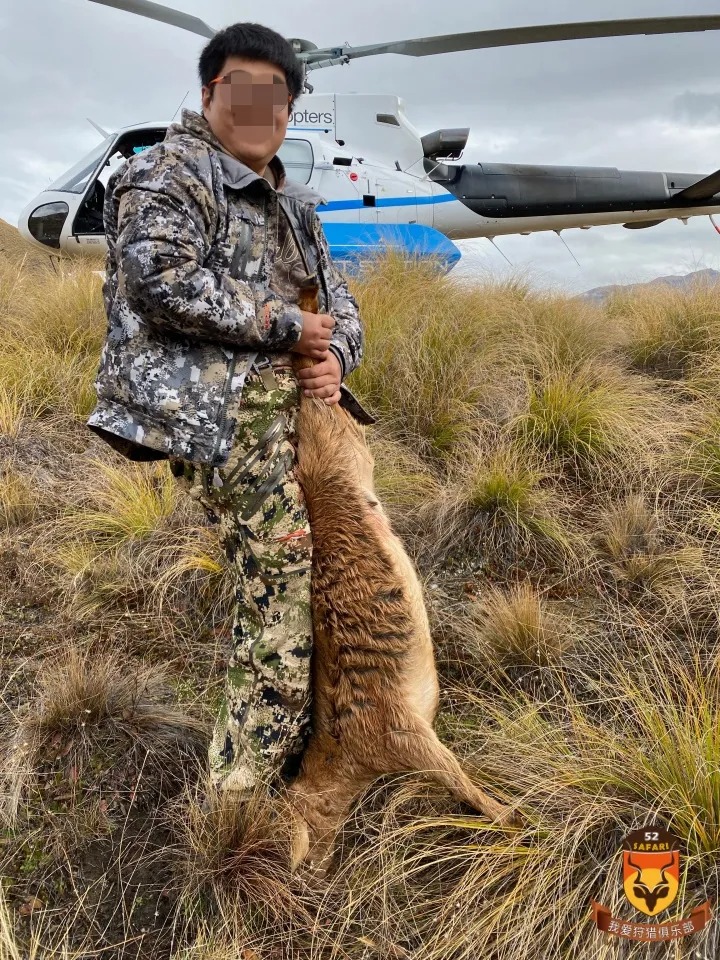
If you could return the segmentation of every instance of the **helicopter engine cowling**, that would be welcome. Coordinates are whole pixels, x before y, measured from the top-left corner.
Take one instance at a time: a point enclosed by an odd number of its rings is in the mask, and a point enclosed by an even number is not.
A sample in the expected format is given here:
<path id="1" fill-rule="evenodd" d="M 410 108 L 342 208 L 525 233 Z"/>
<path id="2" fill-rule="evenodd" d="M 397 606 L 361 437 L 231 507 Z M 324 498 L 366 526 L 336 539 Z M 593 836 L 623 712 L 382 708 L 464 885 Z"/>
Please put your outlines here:
<path id="1" fill-rule="evenodd" d="M 421 141 L 425 158 L 431 160 L 445 159 L 450 160 L 456 160 L 460 158 L 468 140 L 470 128 L 450 128 L 437 130 L 423 136 Z"/>

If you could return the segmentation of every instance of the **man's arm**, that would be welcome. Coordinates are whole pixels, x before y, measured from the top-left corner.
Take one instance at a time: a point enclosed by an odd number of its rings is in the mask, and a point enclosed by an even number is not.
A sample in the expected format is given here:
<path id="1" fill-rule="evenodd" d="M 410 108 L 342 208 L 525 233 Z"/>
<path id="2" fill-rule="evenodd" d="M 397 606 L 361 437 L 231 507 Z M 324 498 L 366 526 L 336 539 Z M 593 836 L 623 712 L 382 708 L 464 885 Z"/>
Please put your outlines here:
<path id="1" fill-rule="evenodd" d="M 215 272 L 203 266 L 216 225 L 216 210 L 209 157 L 186 155 L 180 145 L 162 144 L 133 160 L 114 191 L 119 213 L 116 249 L 119 285 L 131 308 L 146 321 L 177 335 L 202 338 L 249 348 L 288 349 L 298 341 L 302 330 L 302 316 L 299 308 L 262 285 Z"/>
<path id="2" fill-rule="evenodd" d="M 340 362 L 343 379 L 359 364 L 363 354 L 364 336 L 358 303 L 350 292 L 344 278 L 333 262 L 319 216 L 314 212 L 314 228 L 325 266 L 331 302 L 328 306 L 328 313 L 336 320 L 329 348 Z"/>

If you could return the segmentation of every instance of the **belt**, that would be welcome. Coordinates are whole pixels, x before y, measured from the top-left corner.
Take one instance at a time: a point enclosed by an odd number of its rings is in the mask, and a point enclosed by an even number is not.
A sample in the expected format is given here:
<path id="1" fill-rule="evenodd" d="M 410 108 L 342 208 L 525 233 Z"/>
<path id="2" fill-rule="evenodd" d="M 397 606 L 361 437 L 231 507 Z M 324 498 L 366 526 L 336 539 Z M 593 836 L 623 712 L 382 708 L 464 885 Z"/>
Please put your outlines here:
<path id="1" fill-rule="evenodd" d="M 278 390 L 279 384 L 274 374 L 271 363 L 267 356 L 258 353 L 251 366 L 259 375 L 264 386 L 267 391 Z"/>

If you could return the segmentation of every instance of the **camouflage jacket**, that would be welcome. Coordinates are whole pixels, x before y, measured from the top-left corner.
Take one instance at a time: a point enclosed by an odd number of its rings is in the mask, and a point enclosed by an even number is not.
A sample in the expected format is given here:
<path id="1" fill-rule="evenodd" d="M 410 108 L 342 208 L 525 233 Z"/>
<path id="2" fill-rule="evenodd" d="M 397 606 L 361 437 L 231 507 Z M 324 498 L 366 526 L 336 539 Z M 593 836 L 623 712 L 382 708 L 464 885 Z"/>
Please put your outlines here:
<path id="1" fill-rule="evenodd" d="M 184 109 L 180 123 L 171 125 L 165 140 L 132 158 L 115 172 L 108 183 L 104 213 L 108 245 L 104 299 L 109 324 L 95 384 L 98 401 L 86 424 L 131 459 L 144 460 L 174 457 L 221 466 L 227 462 L 236 421 L 226 415 L 231 402 L 236 401 L 256 353 L 285 352 L 300 338 L 302 319 L 298 305 L 269 287 L 278 244 L 279 206 L 286 215 L 309 274 L 317 272 L 320 279 L 320 311 L 330 313 L 336 321 L 331 344 L 346 376 L 362 358 L 363 336 L 357 304 L 332 260 L 315 207 L 323 199 L 308 187 L 287 179 L 279 157 L 270 162 L 278 189 L 221 148 L 202 115 Z"/>

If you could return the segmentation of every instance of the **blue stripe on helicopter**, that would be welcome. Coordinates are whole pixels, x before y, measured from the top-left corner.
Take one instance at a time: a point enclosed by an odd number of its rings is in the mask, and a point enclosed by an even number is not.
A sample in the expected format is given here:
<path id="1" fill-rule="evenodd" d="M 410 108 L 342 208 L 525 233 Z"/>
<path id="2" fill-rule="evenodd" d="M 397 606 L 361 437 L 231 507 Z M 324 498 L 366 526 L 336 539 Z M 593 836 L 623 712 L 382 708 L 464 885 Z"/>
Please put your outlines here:
<path id="1" fill-rule="evenodd" d="M 414 257 L 434 257 L 441 261 L 449 272 L 461 257 L 461 253 L 454 243 L 442 233 L 428 226 L 416 224 L 383 224 L 333 223 L 323 222 L 323 228 L 334 260 L 341 261 L 351 270 L 356 268 L 359 260 L 384 252 L 389 248 Z"/>
<path id="2" fill-rule="evenodd" d="M 447 195 L 412 197 L 376 198 L 375 207 L 391 207 L 435 204 L 455 201 L 459 199 L 451 194 Z M 362 199 L 330 201 L 317 206 L 318 212 L 329 212 L 337 210 L 360 209 L 366 206 Z"/>

